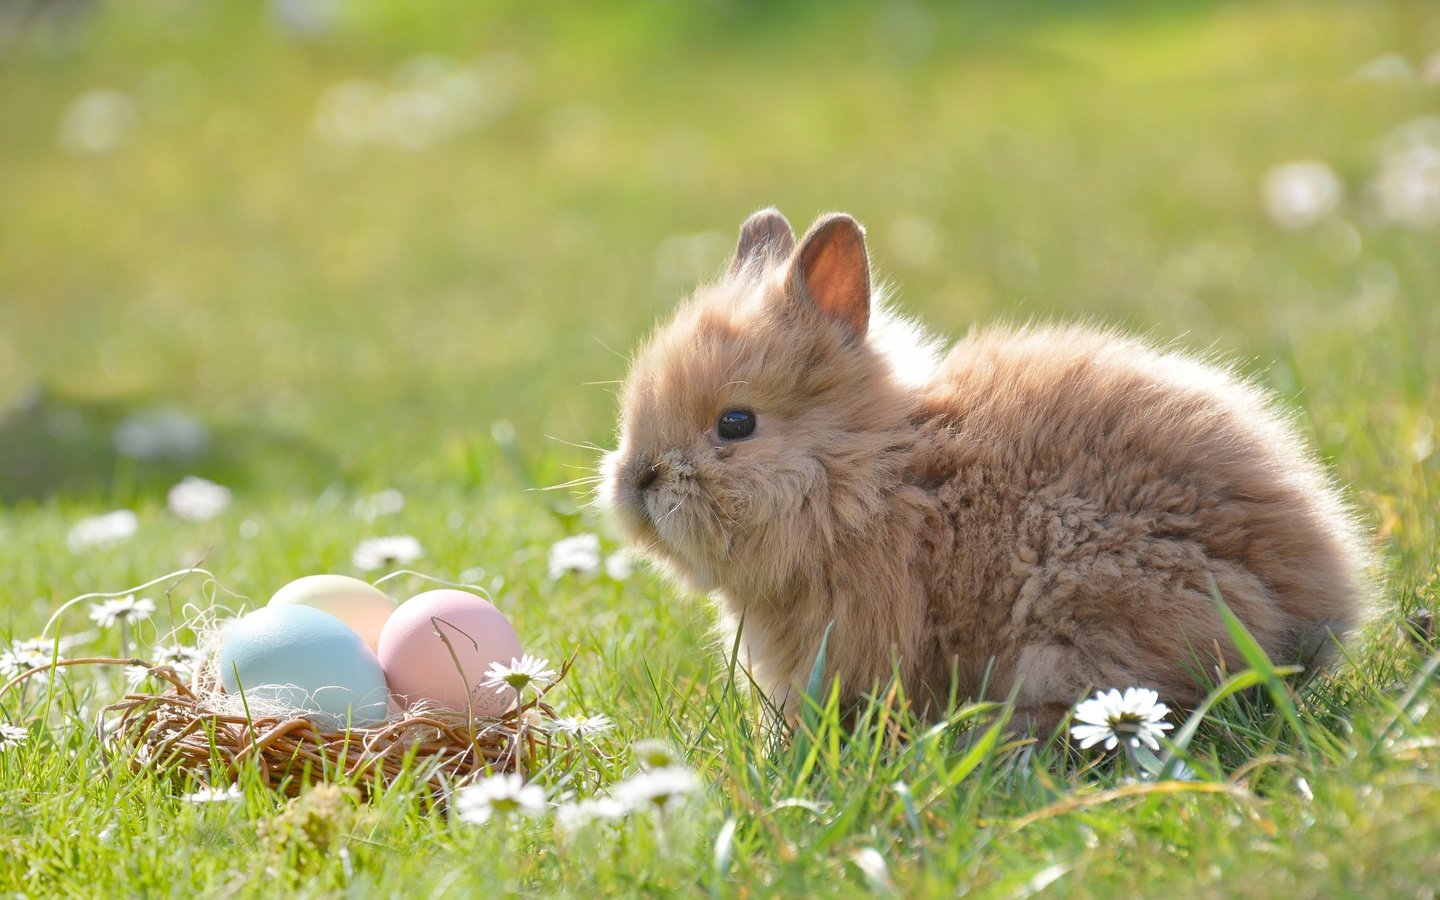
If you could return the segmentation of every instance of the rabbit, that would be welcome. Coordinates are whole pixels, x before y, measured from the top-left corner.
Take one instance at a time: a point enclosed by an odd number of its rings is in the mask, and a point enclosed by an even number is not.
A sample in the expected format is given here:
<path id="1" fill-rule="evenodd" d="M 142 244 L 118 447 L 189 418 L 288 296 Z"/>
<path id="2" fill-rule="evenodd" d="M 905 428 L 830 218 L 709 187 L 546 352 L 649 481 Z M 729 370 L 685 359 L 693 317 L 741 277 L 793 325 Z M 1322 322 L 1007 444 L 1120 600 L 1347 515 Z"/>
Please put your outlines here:
<path id="1" fill-rule="evenodd" d="M 793 721 L 827 627 L 832 625 L 823 670 L 852 706 L 896 675 L 921 715 L 942 715 L 950 698 L 1014 699 L 1014 723 L 1046 734 L 1058 728 L 1076 702 L 1097 688 L 1144 686 L 1181 708 L 1195 706 L 1219 666 L 1244 668 L 1213 601 L 1217 592 L 1274 661 L 1321 668 L 1365 617 L 1367 556 L 1362 528 L 1293 425 L 1261 390 L 1222 367 L 1106 330 L 1076 324 L 977 328 L 946 353 L 919 326 L 893 313 L 872 284 L 863 229 L 845 213 L 821 216 L 798 243 L 781 213 L 766 208 L 744 222 L 733 260 L 719 281 L 702 287 L 639 349 L 622 388 L 618 446 L 602 460 L 600 496 L 631 543 L 681 582 L 716 599 L 727 652 L 734 638 L 753 680 Z"/>

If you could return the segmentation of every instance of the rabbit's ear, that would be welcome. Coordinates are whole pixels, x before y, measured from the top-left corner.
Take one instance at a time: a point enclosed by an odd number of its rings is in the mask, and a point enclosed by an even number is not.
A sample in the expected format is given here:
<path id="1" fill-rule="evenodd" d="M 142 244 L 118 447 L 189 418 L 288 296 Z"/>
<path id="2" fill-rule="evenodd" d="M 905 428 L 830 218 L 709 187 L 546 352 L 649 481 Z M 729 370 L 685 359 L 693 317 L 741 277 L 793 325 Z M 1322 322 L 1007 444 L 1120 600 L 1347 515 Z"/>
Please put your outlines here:
<path id="1" fill-rule="evenodd" d="M 742 225 L 736 251 L 729 270 L 732 277 L 758 262 L 757 271 L 765 269 L 765 262 L 775 263 L 788 257 L 794 249 L 795 241 L 790 224 L 778 210 L 772 207 L 753 213 Z"/>
<path id="2" fill-rule="evenodd" d="M 857 339 L 865 337 L 869 323 L 871 283 L 863 230 L 856 220 L 844 213 L 830 213 L 818 219 L 803 239 L 792 266 L 791 278 L 796 279 L 801 290 L 827 316 L 841 324 Z"/>

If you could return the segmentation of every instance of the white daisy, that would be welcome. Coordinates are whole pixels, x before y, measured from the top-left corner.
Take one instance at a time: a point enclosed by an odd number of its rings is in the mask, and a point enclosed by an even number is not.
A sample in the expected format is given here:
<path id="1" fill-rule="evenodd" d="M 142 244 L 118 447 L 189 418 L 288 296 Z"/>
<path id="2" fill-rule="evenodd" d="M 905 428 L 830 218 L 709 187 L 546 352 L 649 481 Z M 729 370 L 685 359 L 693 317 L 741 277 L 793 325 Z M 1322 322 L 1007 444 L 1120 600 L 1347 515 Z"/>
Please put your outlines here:
<path id="1" fill-rule="evenodd" d="M 24 743 L 29 738 L 29 731 L 22 727 L 0 722 L 0 752 L 5 752 Z"/>
<path id="2" fill-rule="evenodd" d="M 481 683 L 482 687 L 494 688 L 497 694 L 502 694 L 511 689 L 521 694 L 527 689 L 541 690 L 555 680 L 556 672 L 548 668 L 549 660 L 525 654 L 519 660 L 513 659 L 509 667 L 498 661 L 492 662 Z"/>
<path id="3" fill-rule="evenodd" d="M 41 637 L 16 641 L 11 644 L 11 649 L 15 651 L 28 651 L 45 653 L 48 658 L 57 642 L 47 638 Z M 58 640 L 59 648 L 62 652 L 78 640 L 73 637 L 62 637 Z"/>
<path id="4" fill-rule="evenodd" d="M 1265 175 L 1261 189 L 1262 199 L 1267 213 L 1276 224 L 1287 230 L 1298 230 L 1314 225 L 1337 210 L 1343 198 L 1343 186 L 1337 175 L 1326 163 L 1316 160 L 1298 160 L 1274 167 Z"/>
<path id="5" fill-rule="evenodd" d="M 599 821 L 615 821 L 624 817 L 628 811 L 626 807 L 616 799 L 608 797 L 596 797 L 562 805 L 556 808 L 556 829 L 567 834 L 574 833 L 592 822 Z"/>
<path id="6" fill-rule="evenodd" d="M 548 574 L 551 579 L 558 579 L 567 573 L 592 574 L 600 570 L 601 560 L 599 537 L 593 534 L 581 534 L 559 540 L 550 547 L 548 558 Z"/>
<path id="7" fill-rule="evenodd" d="M 122 624 L 149 619 L 156 609 L 154 602 L 147 598 L 136 598 L 133 594 L 117 599 L 111 599 L 99 604 L 91 604 L 89 616 L 100 628 L 108 628 L 118 623 Z"/>
<path id="8" fill-rule="evenodd" d="M 0 653 L 0 677 L 7 681 L 19 674 L 39 667 L 48 662 L 48 658 L 32 651 L 20 652 L 11 650 Z"/>
<path id="9" fill-rule="evenodd" d="M 83 635 L 60 636 L 58 640 L 47 638 L 32 638 L 13 642 L 4 651 L 0 651 L 0 675 L 9 678 L 28 670 L 41 667 L 55 660 L 57 652 L 62 659 L 66 651 L 75 645 L 93 637 L 94 632 Z"/>
<path id="10" fill-rule="evenodd" d="M 417 539 L 408 535 L 393 535 L 365 540 L 358 545 L 352 556 L 352 562 L 356 568 L 364 570 L 374 570 L 408 564 L 424 556 L 423 548 Z"/>
<path id="11" fill-rule="evenodd" d="M 76 523 L 67 533 L 67 544 L 70 550 L 77 553 L 90 549 L 111 546 L 127 539 L 134 535 L 138 528 L 138 516 L 131 510 L 118 510 L 112 512 L 83 519 Z"/>
<path id="12" fill-rule="evenodd" d="M 614 722 L 603 713 L 592 716 L 579 715 L 557 718 L 549 729 L 556 733 L 572 735 L 583 740 L 592 738 L 613 728 Z"/>
<path id="13" fill-rule="evenodd" d="M 179 518 L 189 521 L 206 521 L 220 515 L 230 504 L 233 495 L 229 489 L 208 480 L 194 476 L 187 476 L 181 482 L 170 489 L 167 496 L 167 507 Z"/>
<path id="14" fill-rule="evenodd" d="M 471 824 L 484 824 L 494 817 L 504 817 L 515 814 L 531 817 L 542 814 L 546 808 L 546 799 L 543 789 L 537 785 L 525 783 L 520 774 L 494 774 L 474 784 L 460 789 L 455 796 L 456 813 L 461 820 Z"/>
<path id="15" fill-rule="evenodd" d="M 1173 724 L 1162 721 L 1169 713 L 1168 707 L 1158 701 L 1157 691 L 1141 688 L 1127 688 L 1123 694 L 1117 689 L 1097 692 L 1095 696 L 1076 705 L 1074 712 L 1075 723 L 1071 728 L 1071 737 L 1080 742 L 1080 749 L 1086 749 L 1103 741 L 1107 751 L 1113 749 L 1123 740 L 1133 747 L 1143 743 L 1153 750 L 1159 750 L 1158 738 L 1165 731 L 1173 728 Z"/>
<path id="16" fill-rule="evenodd" d="M 27 671 L 41 667 L 52 661 L 52 647 L 48 642 L 38 641 L 21 641 L 11 645 L 9 649 L 0 655 L 0 676 L 7 680 Z"/>
<path id="17" fill-rule="evenodd" d="M 1413 123 L 1401 129 L 1388 140 L 1392 147 L 1380 160 L 1380 169 L 1372 188 L 1382 214 L 1387 221 L 1418 226 L 1428 226 L 1440 223 L 1440 128 L 1433 125 L 1428 129 L 1417 128 Z"/>
<path id="18" fill-rule="evenodd" d="M 155 654 L 155 660 L 157 664 L 170 666 L 183 675 L 191 675 L 205 659 L 205 652 L 199 648 L 177 644 L 159 648 Z"/>
<path id="19" fill-rule="evenodd" d="M 198 804 L 233 801 L 242 797 L 243 793 L 238 784 L 233 784 L 223 789 L 207 786 L 202 786 L 195 792 L 183 794 L 180 799 L 187 803 Z"/>
<path id="20" fill-rule="evenodd" d="M 198 648 L 177 644 L 159 648 L 153 654 L 156 665 L 171 667 L 182 681 L 191 678 L 204 659 L 206 654 Z M 151 676 L 152 670 L 140 667 L 130 667 L 126 673 L 127 679 L 132 686 L 137 685 Z"/>
<path id="21" fill-rule="evenodd" d="M 627 579 L 633 575 L 635 568 L 635 559 L 628 551 L 620 550 L 606 557 L 604 565 L 606 574 L 611 580 L 622 581 Z"/>
<path id="22" fill-rule="evenodd" d="M 405 502 L 403 493 L 395 489 L 386 489 L 356 500 L 354 504 L 354 511 L 357 516 L 368 521 L 372 521 L 381 516 L 396 514 L 402 510 Z"/>
<path id="23" fill-rule="evenodd" d="M 114 89 L 96 89 L 80 94 L 65 108 L 55 138 L 62 149 L 75 156 L 98 156 L 108 154 L 121 148 L 133 138 L 142 124 L 140 107 L 130 95 Z"/>
<path id="24" fill-rule="evenodd" d="M 683 761 L 680 755 L 670 743 L 658 739 L 645 739 L 632 744 L 632 753 L 635 759 L 646 769 L 658 769 L 682 765 Z"/>
<path id="25" fill-rule="evenodd" d="M 664 813 L 683 802 L 688 795 L 700 788 L 700 781 L 692 771 L 682 766 L 673 765 L 643 771 L 616 785 L 614 789 L 615 798 L 626 808 L 631 810 L 652 809 L 659 813 Z"/>
<path id="26" fill-rule="evenodd" d="M 893 892 L 895 887 L 889 873 L 888 866 L 879 851 L 871 847 L 862 847 L 852 852 L 849 857 L 850 862 L 860 871 L 873 892 L 887 894 Z"/>

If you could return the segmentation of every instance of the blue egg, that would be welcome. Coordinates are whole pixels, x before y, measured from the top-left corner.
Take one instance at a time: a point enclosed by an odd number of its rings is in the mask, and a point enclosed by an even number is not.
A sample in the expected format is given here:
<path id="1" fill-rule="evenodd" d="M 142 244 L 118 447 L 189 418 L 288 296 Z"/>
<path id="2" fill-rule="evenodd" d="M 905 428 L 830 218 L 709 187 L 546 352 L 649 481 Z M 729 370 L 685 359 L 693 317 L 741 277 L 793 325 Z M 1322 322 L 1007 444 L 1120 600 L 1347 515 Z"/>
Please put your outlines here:
<path id="1" fill-rule="evenodd" d="M 234 622 L 225 635 L 219 660 L 222 684 L 228 693 L 242 693 L 247 700 L 267 701 L 316 715 L 330 725 L 363 727 L 385 719 L 389 694 L 383 671 L 373 651 L 356 632 L 328 613 L 301 604 L 264 607 Z"/>

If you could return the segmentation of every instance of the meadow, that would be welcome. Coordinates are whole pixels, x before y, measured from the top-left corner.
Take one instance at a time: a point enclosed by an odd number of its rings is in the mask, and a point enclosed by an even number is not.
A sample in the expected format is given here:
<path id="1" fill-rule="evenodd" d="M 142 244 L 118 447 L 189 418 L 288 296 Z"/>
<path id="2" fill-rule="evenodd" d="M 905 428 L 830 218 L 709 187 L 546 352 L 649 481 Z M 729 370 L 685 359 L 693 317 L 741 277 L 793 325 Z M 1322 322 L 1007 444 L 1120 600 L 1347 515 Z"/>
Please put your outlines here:
<path id="1" fill-rule="evenodd" d="M 0 717 L 19 731 L 0 752 L 0 891 L 14 896 L 369 895 L 1062 896 L 1432 896 L 1440 877 L 1440 656 L 1420 614 L 1440 604 L 1440 16 L 1430 2 L 751 3 L 543 5 L 510 2 L 20 3 L 0 8 L 0 653 L 38 636 L 61 604 L 88 593 L 121 595 L 178 569 L 206 570 L 137 592 L 158 607 L 122 637 L 135 653 L 193 640 L 186 609 L 255 607 L 292 578 L 324 571 L 376 579 L 397 568 L 484 587 L 535 654 L 574 665 L 549 697 L 563 715 L 607 717 L 580 760 L 535 777 L 557 809 L 634 778 L 646 740 L 666 742 L 697 783 L 667 811 L 566 829 L 556 811 L 469 824 L 402 782 L 368 800 L 323 792 L 298 808 L 246 776 L 233 797 L 193 803 L 199 784 L 110 765 L 93 728 L 100 710 L 128 687 L 118 670 L 71 671 L 0 697 Z M 1120 754 L 1001 742 L 980 723 L 990 711 L 960 701 L 939 728 L 910 721 L 899 697 L 882 697 L 850 728 L 821 692 L 797 735 L 782 735 L 710 634 L 710 608 L 642 564 L 628 571 L 618 534 L 579 486 L 615 433 L 614 390 L 631 348 L 697 283 L 722 270 L 745 215 L 773 203 L 798 224 L 840 208 L 867 225 L 873 264 L 903 308 L 947 336 L 993 320 L 1095 320 L 1230 360 L 1292 410 L 1375 537 L 1376 616 L 1334 673 L 1302 683 L 1255 660 L 1254 689 L 1220 699 L 1186 741 L 1186 780 L 1146 779 Z M 70 606 L 46 635 L 72 656 L 121 653 L 122 633 L 86 616 L 99 597 Z M 420 553 L 370 564 L 363 541 L 408 535 Z M 191 476 L 225 487 L 190 506 L 169 492 Z M 596 534 L 597 554 L 554 562 L 557 541 Z M 385 583 L 400 598 L 429 584 L 405 574 Z"/>

